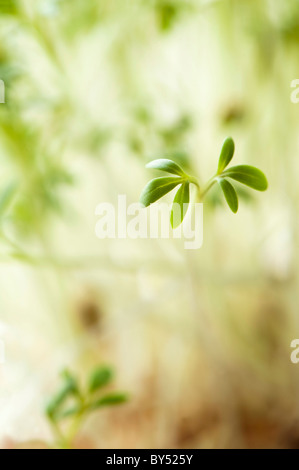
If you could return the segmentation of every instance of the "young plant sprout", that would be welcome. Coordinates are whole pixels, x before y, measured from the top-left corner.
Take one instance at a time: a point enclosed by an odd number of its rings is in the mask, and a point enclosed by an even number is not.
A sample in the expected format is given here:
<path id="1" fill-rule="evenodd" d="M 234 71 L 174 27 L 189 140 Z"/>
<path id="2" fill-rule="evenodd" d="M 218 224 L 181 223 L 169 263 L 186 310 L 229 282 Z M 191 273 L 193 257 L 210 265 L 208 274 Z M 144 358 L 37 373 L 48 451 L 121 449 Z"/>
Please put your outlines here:
<path id="1" fill-rule="evenodd" d="M 59 447 L 66 448 L 71 448 L 72 443 L 78 432 L 85 418 L 91 413 L 108 406 L 113 406 L 121 404 L 127 401 L 127 394 L 118 392 L 102 392 L 111 382 L 113 378 L 113 372 L 110 367 L 100 366 L 92 372 L 87 380 L 85 387 L 81 387 L 78 380 L 69 370 L 65 370 L 62 374 L 63 384 L 60 390 L 50 401 L 46 409 L 46 414 L 52 426 Z"/>
<path id="2" fill-rule="evenodd" d="M 178 164 L 171 160 L 167 159 L 161 159 L 155 160 L 146 165 L 147 168 L 155 169 L 174 175 L 156 178 L 150 181 L 143 190 L 140 199 L 141 204 L 146 207 L 157 201 L 178 186 L 180 186 L 174 198 L 170 221 L 173 228 L 177 228 L 182 223 L 187 212 L 190 201 L 190 185 L 193 184 L 197 189 L 197 197 L 199 202 L 202 202 L 209 191 L 216 183 L 220 186 L 228 205 L 233 213 L 237 213 L 239 204 L 237 192 L 230 180 L 234 180 L 249 187 L 258 191 L 266 191 L 268 184 L 266 177 L 262 171 L 252 166 L 246 165 L 240 165 L 227 168 L 234 155 L 235 149 L 235 145 L 233 139 L 229 137 L 224 142 L 220 155 L 217 172 L 204 186 L 200 185 L 196 177 L 188 175 Z M 179 210 L 174 209 L 179 206 Z"/>

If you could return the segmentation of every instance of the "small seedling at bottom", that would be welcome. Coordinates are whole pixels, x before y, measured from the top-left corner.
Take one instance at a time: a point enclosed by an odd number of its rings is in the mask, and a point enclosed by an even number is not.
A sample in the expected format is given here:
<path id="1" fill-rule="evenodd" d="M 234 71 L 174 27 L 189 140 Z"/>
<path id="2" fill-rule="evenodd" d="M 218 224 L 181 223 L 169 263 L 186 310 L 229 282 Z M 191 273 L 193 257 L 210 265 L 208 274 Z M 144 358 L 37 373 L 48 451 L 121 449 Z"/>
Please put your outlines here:
<path id="1" fill-rule="evenodd" d="M 84 387 L 81 386 L 77 377 L 67 370 L 62 373 L 62 379 L 63 383 L 61 388 L 49 402 L 46 408 L 46 414 L 50 422 L 56 438 L 56 446 L 63 448 L 71 448 L 73 441 L 77 434 L 83 422 L 91 413 L 103 408 L 122 404 L 126 402 L 128 398 L 127 394 L 120 392 L 105 392 L 105 388 L 112 383 L 114 375 L 112 369 L 106 366 L 101 366 L 94 369 L 88 378 Z"/>

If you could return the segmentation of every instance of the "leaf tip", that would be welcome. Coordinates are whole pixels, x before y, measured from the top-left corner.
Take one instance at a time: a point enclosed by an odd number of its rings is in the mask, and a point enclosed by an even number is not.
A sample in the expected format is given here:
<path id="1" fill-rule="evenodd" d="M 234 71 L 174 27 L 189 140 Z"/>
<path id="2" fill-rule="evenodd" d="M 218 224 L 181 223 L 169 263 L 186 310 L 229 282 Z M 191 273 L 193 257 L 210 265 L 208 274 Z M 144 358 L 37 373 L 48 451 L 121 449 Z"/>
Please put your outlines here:
<path id="1" fill-rule="evenodd" d="M 232 137 L 227 137 L 224 141 L 222 147 L 218 165 L 218 174 L 220 174 L 228 165 L 232 159 L 234 155 L 235 151 L 235 145 L 234 141 Z"/>

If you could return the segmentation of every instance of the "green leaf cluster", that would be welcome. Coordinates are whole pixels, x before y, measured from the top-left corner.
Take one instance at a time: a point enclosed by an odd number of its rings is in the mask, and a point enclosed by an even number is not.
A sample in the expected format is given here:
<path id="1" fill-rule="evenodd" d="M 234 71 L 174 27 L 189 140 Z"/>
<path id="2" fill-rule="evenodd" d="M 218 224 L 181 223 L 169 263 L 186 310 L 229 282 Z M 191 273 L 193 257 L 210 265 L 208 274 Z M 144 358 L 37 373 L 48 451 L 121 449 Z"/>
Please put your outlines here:
<path id="1" fill-rule="evenodd" d="M 159 170 L 174 175 L 172 176 L 160 177 L 152 180 L 146 185 L 140 197 L 140 201 L 143 206 L 147 207 L 161 198 L 174 189 L 179 186 L 179 188 L 174 198 L 170 221 L 173 228 L 177 228 L 182 222 L 187 212 L 190 200 L 190 183 L 192 178 L 188 176 L 178 164 L 171 160 L 167 159 L 159 159 L 151 162 L 146 166 L 149 168 Z"/>
<path id="2" fill-rule="evenodd" d="M 258 191 L 265 191 L 269 185 L 263 172 L 257 168 L 247 165 L 242 165 L 231 167 L 226 170 L 227 167 L 233 158 L 235 150 L 235 145 L 232 138 L 227 138 L 224 143 L 221 152 L 218 164 L 218 169 L 216 179 L 223 192 L 225 198 L 232 212 L 236 213 L 238 210 L 238 196 L 233 184 L 227 179 L 231 179 Z"/>
<path id="3" fill-rule="evenodd" d="M 86 380 L 86 385 L 82 388 L 76 376 L 72 374 L 69 370 L 65 370 L 62 374 L 63 383 L 61 388 L 49 402 L 46 408 L 46 413 L 51 422 L 58 423 L 66 418 L 75 417 L 81 417 L 93 411 L 103 407 L 112 406 L 124 403 L 128 398 L 126 393 L 105 391 L 105 388 L 110 385 L 114 377 L 113 370 L 107 366 L 99 366 L 94 369 Z"/>
<path id="4" fill-rule="evenodd" d="M 235 150 L 235 144 L 232 138 L 230 137 L 224 141 L 220 154 L 217 172 L 202 189 L 196 177 L 188 175 L 178 164 L 169 159 L 160 159 L 150 162 L 147 166 L 147 168 L 158 170 L 172 175 L 155 178 L 148 183 L 143 190 L 140 197 L 140 201 L 143 206 L 147 207 L 154 203 L 173 190 L 178 187 L 178 189 L 174 197 L 170 220 L 172 227 L 177 228 L 183 221 L 186 215 L 190 201 L 190 188 L 191 184 L 196 185 L 198 196 L 198 200 L 202 201 L 211 188 L 217 183 L 221 189 L 228 205 L 234 214 L 238 211 L 239 204 L 237 191 L 231 181 L 232 180 L 247 186 L 258 191 L 266 191 L 268 184 L 266 177 L 262 171 L 252 166 L 246 165 L 240 165 L 227 168 L 234 156 Z"/>

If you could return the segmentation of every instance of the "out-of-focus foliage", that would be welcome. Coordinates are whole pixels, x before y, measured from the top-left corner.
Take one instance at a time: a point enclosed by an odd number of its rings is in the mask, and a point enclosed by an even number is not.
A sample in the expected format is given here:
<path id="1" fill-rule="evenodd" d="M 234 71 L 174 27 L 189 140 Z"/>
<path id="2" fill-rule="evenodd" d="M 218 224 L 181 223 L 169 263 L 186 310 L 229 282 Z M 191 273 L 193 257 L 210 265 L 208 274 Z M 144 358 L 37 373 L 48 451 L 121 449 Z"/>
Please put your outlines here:
<path id="1" fill-rule="evenodd" d="M 113 378 L 113 371 L 104 365 L 93 370 L 87 383 L 82 387 L 77 377 L 73 375 L 70 371 L 66 370 L 62 373 L 63 385 L 59 392 L 52 398 L 47 407 L 46 412 L 48 418 L 53 428 L 57 444 L 63 448 L 71 448 L 74 440 L 84 420 L 90 414 L 100 409 L 111 406 L 120 405 L 127 401 L 127 395 L 119 392 L 103 392 L 103 388 L 107 387 Z M 68 431 L 65 431 L 61 426 L 68 420 Z"/>
<path id="2" fill-rule="evenodd" d="M 0 429 L 16 441 L 51 438 L 40 412 L 44 399 L 55 387 L 57 372 L 64 364 L 72 364 L 83 373 L 102 360 L 115 363 L 122 385 L 131 392 L 131 404 L 88 420 L 75 446 L 138 447 L 298 447 L 298 375 L 289 358 L 289 341 L 298 336 L 299 243 L 298 130 L 299 105 L 292 104 L 290 82 L 299 78 L 299 0 L 0 0 L 0 78 L 5 84 L 5 104 L 0 104 L 0 258 L 1 301 L 0 334 L 4 336 L 9 358 L 1 368 Z M 204 244 L 199 252 L 186 252 L 176 240 L 98 240 L 95 235 L 95 209 L 101 201 L 116 204 L 118 195 L 125 194 L 129 203 L 136 202 L 149 177 L 145 165 L 155 159 L 170 159 L 203 182 L 215 171 L 215 157 L 225 136 L 233 134 L 237 149 L 233 164 L 262 168 L 269 180 L 269 189 L 261 198 L 244 188 L 235 188 L 244 205 L 236 218 L 230 213 L 216 187 L 206 195 L 204 213 Z M 226 188 L 231 207 L 236 210 L 235 196 Z"/>

